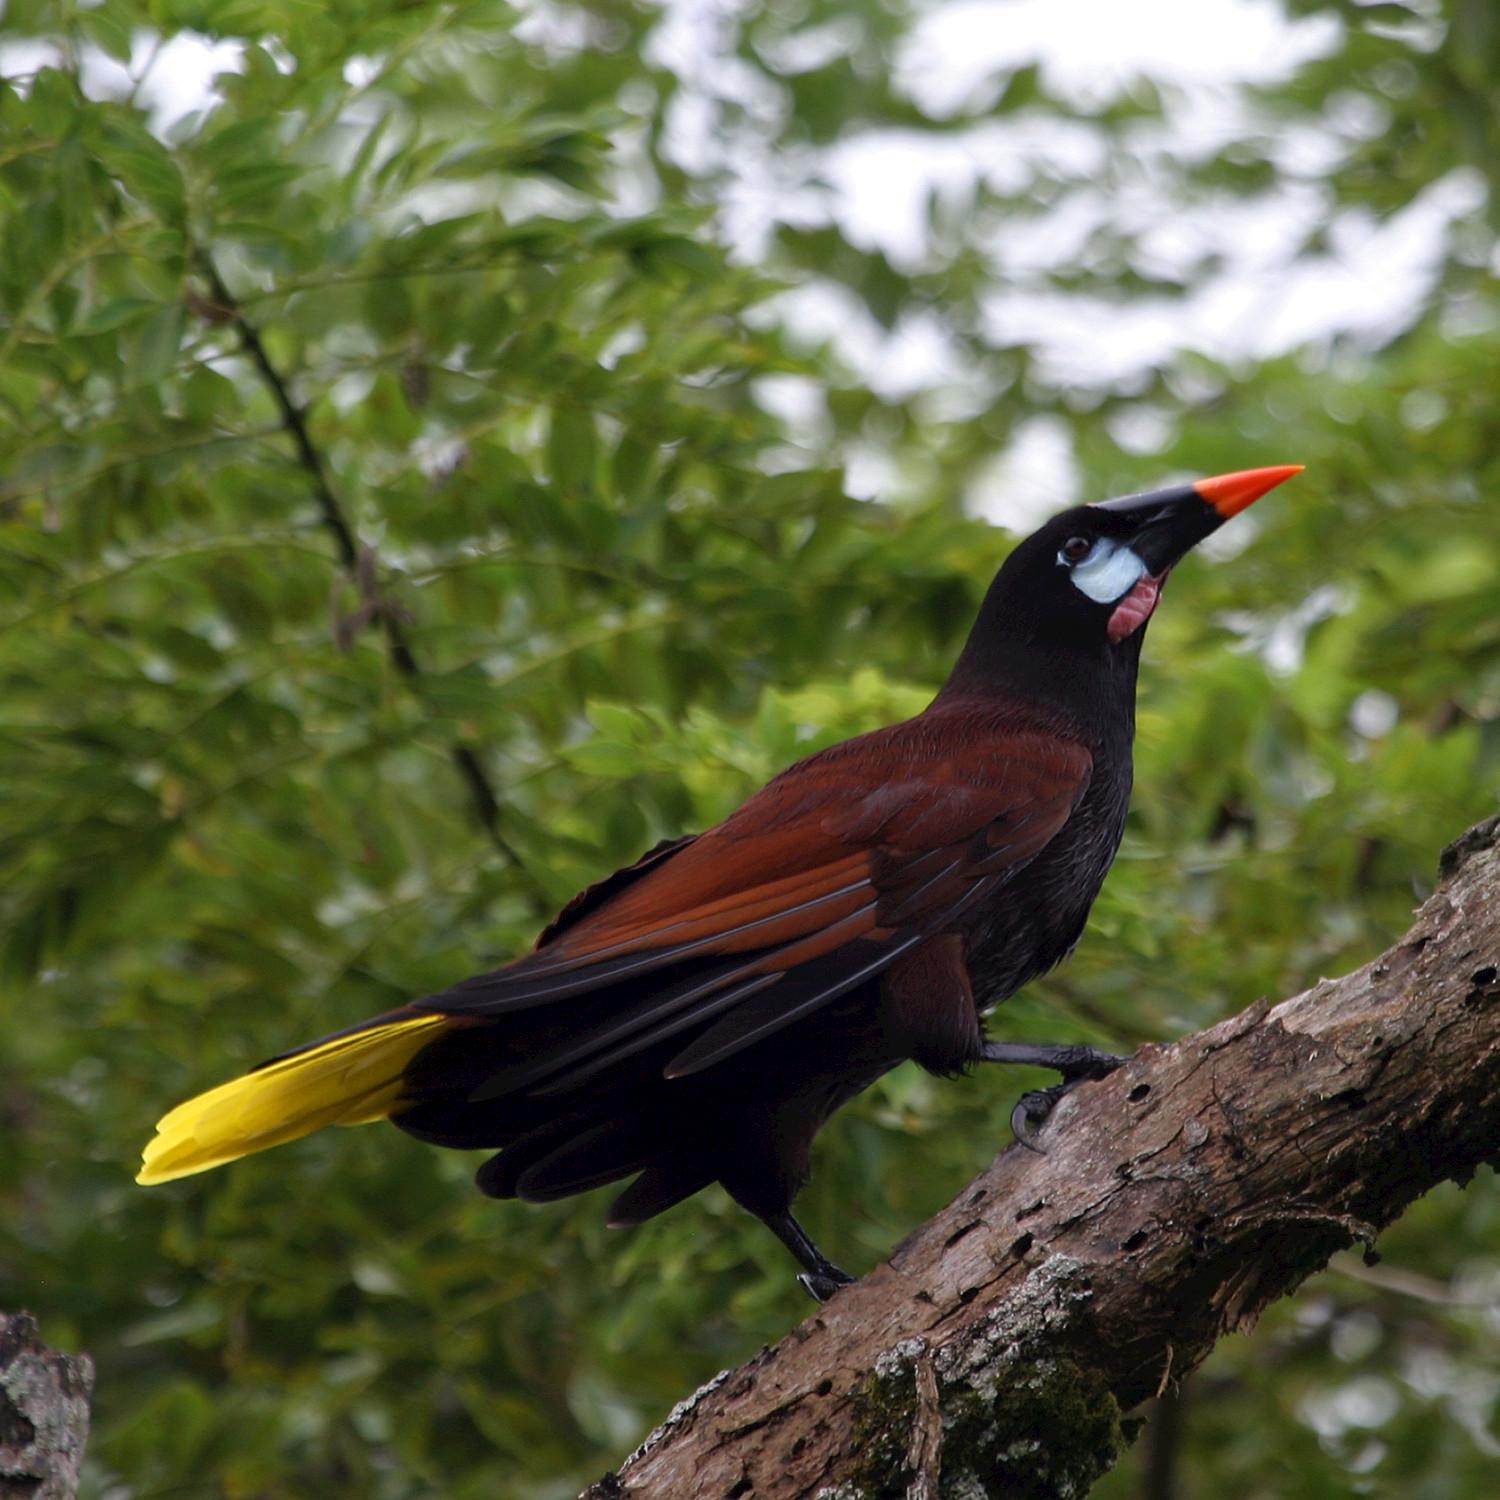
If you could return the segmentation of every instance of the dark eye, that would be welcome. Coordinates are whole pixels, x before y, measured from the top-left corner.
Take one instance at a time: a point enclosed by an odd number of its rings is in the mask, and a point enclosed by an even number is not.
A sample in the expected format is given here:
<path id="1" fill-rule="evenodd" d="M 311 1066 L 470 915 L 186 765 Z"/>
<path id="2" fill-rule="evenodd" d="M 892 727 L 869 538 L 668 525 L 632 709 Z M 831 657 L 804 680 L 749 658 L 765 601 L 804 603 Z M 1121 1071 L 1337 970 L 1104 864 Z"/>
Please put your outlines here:
<path id="1" fill-rule="evenodd" d="M 1067 540 L 1060 549 L 1059 557 L 1068 564 L 1075 564 L 1084 560 L 1093 549 L 1093 542 L 1089 539 L 1078 535 Z"/>

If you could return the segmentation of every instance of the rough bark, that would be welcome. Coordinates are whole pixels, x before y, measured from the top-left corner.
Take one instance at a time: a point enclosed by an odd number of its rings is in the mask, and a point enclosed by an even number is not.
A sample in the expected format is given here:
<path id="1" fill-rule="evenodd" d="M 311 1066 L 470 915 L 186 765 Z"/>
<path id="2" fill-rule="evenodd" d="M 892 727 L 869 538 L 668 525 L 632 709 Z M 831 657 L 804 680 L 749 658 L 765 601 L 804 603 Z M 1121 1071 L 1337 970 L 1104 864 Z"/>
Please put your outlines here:
<path id="1" fill-rule="evenodd" d="M 783 1340 L 685 1400 L 620 1469 L 592 1486 L 587 1496 L 857 1500 L 1082 1496 L 1131 1436 L 1130 1411 L 1195 1369 L 1222 1334 L 1250 1327 L 1263 1309 L 1355 1241 L 1368 1245 L 1410 1202 L 1446 1178 L 1464 1180 L 1500 1150 L 1500 819 L 1467 832 L 1443 854 L 1440 885 L 1400 942 L 1372 963 L 1273 1006 L 1263 1002 L 1195 1036 L 1145 1049 L 1109 1079 L 1079 1088 L 1062 1102 L 1042 1134 L 1045 1156 L 1013 1147 L 873 1272 L 837 1296 Z"/>
<path id="2" fill-rule="evenodd" d="M 88 1356 L 66 1356 L 49 1349 L 40 1340 L 35 1320 L 25 1313 L 0 1315 L 0 1500 L 69 1500 L 76 1494 L 78 1475 L 89 1426 L 89 1401 L 94 1372 Z"/>

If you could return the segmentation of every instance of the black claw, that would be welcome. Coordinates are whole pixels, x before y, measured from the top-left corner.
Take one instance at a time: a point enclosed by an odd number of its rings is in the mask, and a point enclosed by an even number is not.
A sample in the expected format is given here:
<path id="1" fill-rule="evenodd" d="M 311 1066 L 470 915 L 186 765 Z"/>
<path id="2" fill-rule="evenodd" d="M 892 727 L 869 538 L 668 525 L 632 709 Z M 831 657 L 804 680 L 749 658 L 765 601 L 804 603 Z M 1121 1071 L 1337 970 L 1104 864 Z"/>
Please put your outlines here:
<path id="1" fill-rule="evenodd" d="M 1064 1081 L 1060 1084 L 1026 1093 L 1017 1102 L 1009 1119 L 1017 1143 L 1030 1150 L 1044 1154 L 1035 1139 L 1058 1101 L 1078 1083 L 1105 1078 L 1129 1059 L 1083 1045 L 1033 1044 L 985 1041 L 980 1056 L 983 1061 L 1044 1067 L 1058 1072 Z"/>
<path id="2" fill-rule="evenodd" d="M 854 1278 L 835 1266 L 829 1264 L 820 1272 L 804 1272 L 796 1279 L 814 1300 L 821 1304 L 826 1302 L 842 1287 L 853 1283 Z"/>
<path id="3" fill-rule="evenodd" d="M 1036 1138 L 1059 1100 L 1083 1079 L 1073 1079 L 1044 1089 L 1031 1091 L 1021 1096 L 1014 1107 L 1010 1119 L 1013 1134 L 1020 1145 L 1038 1154 L 1045 1154 L 1043 1147 L 1038 1144 Z"/>

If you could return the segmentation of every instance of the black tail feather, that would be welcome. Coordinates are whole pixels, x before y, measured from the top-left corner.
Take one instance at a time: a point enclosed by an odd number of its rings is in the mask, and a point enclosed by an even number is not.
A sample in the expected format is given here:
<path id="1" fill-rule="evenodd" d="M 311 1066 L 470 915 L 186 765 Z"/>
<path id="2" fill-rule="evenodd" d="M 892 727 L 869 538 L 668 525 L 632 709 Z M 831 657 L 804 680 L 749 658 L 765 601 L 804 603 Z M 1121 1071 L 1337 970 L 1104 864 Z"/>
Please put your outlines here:
<path id="1" fill-rule="evenodd" d="M 549 1202 L 607 1184 L 648 1167 L 665 1145 L 654 1131 L 647 1132 L 618 1121 L 608 1120 L 573 1136 L 523 1169 L 515 1179 L 516 1196 L 530 1202 Z"/>
<path id="2" fill-rule="evenodd" d="M 691 1196 L 713 1182 L 715 1173 L 694 1159 L 675 1158 L 658 1162 L 647 1168 L 614 1200 L 609 1212 L 608 1222 L 611 1227 L 632 1227 L 642 1223 Z"/>

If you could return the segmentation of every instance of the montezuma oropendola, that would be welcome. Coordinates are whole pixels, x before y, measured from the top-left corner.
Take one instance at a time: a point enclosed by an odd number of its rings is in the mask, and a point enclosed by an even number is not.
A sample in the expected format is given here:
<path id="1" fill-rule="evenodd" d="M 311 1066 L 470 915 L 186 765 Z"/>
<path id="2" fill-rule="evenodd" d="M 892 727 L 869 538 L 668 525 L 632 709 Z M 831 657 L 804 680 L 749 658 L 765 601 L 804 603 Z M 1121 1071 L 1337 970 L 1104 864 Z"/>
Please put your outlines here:
<path id="1" fill-rule="evenodd" d="M 1142 638 L 1169 570 L 1198 542 L 1301 467 L 1278 465 L 1063 511 L 1018 545 L 1001 566 L 955 668 L 931 705 L 914 718 L 832 746 L 790 767 L 715 828 L 668 842 L 574 898 L 525 957 L 304 1047 L 178 1106 L 161 1120 L 137 1180 L 153 1184 L 202 1170 L 329 1125 L 388 1119 L 420 1139 L 449 1147 L 498 1149 L 476 1175 L 486 1195 L 548 1201 L 628 1177 L 610 1222 L 636 1225 L 716 1180 L 769 1226 L 803 1266 L 802 1283 L 821 1300 L 850 1279 L 817 1249 L 791 1214 L 817 1130 L 836 1109 L 906 1058 L 946 1076 L 985 1060 L 1054 1068 L 1064 1082 L 1023 1097 L 1011 1119 L 1024 1142 L 1071 1084 L 1107 1074 L 1120 1060 L 1090 1048 L 987 1041 L 982 1015 L 1070 952 L 1120 843 L 1130 790 L 1135 685 Z"/>

